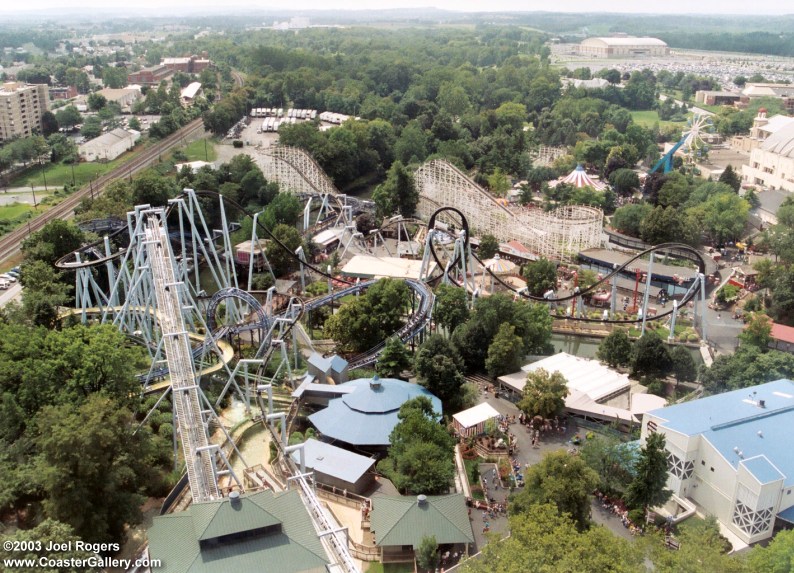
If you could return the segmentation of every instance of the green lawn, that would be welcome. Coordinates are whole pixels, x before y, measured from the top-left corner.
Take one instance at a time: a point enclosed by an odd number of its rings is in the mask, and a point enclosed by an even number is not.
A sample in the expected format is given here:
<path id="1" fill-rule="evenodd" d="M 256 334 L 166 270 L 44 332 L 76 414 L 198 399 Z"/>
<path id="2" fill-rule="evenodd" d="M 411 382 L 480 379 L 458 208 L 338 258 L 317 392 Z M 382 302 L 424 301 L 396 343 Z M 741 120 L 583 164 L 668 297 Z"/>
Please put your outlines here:
<path id="1" fill-rule="evenodd" d="M 645 110 L 641 111 L 632 111 L 631 114 L 634 121 L 637 124 L 644 127 L 650 127 L 657 122 L 661 128 L 668 126 L 684 126 L 686 122 L 679 122 L 661 121 L 659 118 L 658 112 L 654 110 Z"/>
<path id="2" fill-rule="evenodd" d="M 31 205 L 20 203 L 13 203 L 5 206 L 0 206 L 0 236 L 11 231 L 17 227 L 23 224 L 36 214 Z M 39 206 L 39 213 L 48 208 Z"/>
<path id="3" fill-rule="evenodd" d="M 60 187 L 72 182 L 73 174 L 76 185 L 81 186 L 87 184 L 92 180 L 113 169 L 124 161 L 120 158 L 106 163 L 82 162 L 73 166 L 60 163 L 31 167 L 20 176 L 12 180 L 8 186 L 13 187 L 28 187 L 32 185 L 38 187 L 45 186 L 45 177 L 47 186 Z"/>
<path id="4" fill-rule="evenodd" d="M 14 203 L 4 206 L 0 206 L 0 221 L 6 221 L 16 219 L 33 210 L 32 206 L 24 203 Z"/>
<path id="5" fill-rule="evenodd" d="M 180 150 L 187 156 L 187 161 L 207 161 L 212 162 L 217 159 L 217 153 L 215 147 L 215 141 L 212 139 L 206 138 L 208 139 L 199 139 L 192 142 Z M 206 143 L 206 155 L 205 152 L 205 141 Z"/>

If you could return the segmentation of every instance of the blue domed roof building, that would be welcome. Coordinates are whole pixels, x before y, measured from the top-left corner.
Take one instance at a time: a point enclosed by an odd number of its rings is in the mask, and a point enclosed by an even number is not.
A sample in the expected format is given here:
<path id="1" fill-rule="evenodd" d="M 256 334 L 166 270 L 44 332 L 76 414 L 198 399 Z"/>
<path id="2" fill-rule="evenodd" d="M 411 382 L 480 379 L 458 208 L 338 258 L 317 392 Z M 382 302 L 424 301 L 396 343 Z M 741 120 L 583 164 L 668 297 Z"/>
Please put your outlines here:
<path id="1" fill-rule="evenodd" d="M 440 416 L 442 412 L 441 401 L 435 396 L 420 385 L 389 378 L 380 379 L 377 375 L 371 379 L 367 378 L 356 379 L 341 385 L 347 392 L 340 397 L 331 400 L 326 408 L 309 416 L 310 421 L 322 435 L 326 441 L 339 441 L 356 447 L 381 449 L 390 446 L 389 436 L 399 421 L 398 416 L 400 407 L 406 402 L 418 396 L 427 396 L 431 401 L 435 412 Z"/>

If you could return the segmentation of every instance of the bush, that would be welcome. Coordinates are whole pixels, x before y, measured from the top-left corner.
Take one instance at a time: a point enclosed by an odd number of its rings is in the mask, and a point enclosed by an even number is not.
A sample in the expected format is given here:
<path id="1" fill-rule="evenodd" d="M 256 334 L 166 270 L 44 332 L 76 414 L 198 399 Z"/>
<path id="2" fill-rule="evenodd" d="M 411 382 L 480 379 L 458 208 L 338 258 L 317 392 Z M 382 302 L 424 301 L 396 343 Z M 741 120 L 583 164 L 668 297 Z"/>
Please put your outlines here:
<path id="1" fill-rule="evenodd" d="M 692 333 L 687 336 L 687 341 L 690 342 L 698 342 L 699 338 L 697 334 L 693 333 Z"/>
<path id="2" fill-rule="evenodd" d="M 239 140 L 233 140 L 233 142 L 232 143 L 234 148 L 241 148 L 244 146 L 243 141 Z"/>
<path id="3" fill-rule="evenodd" d="M 665 383 L 662 379 L 647 377 L 643 380 L 643 384 L 647 387 L 648 393 L 656 395 L 656 396 L 665 397 L 665 392 L 666 388 Z"/>
<path id="4" fill-rule="evenodd" d="M 641 507 L 637 509 L 633 509 L 628 512 L 628 517 L 630 521 L 639 526 L 643 526 L 645 522 L 645 511 Z"/>

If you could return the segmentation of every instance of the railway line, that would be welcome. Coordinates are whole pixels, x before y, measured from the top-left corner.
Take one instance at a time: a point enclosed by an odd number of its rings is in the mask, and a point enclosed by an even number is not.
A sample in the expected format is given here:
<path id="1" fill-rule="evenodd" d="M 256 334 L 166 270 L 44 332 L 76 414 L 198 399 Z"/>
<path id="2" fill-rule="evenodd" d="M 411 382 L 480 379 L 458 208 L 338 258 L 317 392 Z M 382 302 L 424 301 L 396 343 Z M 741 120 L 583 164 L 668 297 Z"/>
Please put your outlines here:
<path id="1" fill-rule="evenodd" d="M 107 185 L 117 179 L 135 174 L 149 166 L 159 158 L 162 154 L 179 145 L 187 138 L 199 131 L 204 132 L 203 122 L 202 118 L 197 118 L 153 146 L 143 151 L 133 159 L 110 172 L 103 175 L 96 180 L 89 186 L 84 186 L 72 194 L 63 201 L 49 210 L 0 238 L 0 263 L 15 255 L 19 252 L 22 241 L 32 233 L 41 229 L 49 222 L 56 219 L 67 219 L 71 217 L 74 210 L 83 199 L 94 193 L 102 193 Z"/>

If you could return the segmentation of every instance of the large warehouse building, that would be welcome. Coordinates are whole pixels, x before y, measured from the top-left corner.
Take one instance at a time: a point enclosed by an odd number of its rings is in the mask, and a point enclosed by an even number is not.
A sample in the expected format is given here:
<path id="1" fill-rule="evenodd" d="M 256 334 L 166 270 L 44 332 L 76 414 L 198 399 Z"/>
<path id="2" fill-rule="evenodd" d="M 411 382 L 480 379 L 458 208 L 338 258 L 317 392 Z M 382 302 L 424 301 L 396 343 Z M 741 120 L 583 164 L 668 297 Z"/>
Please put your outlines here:
<path id="1" fill-rule="evenodd" d="M 748 544 L 764 540 L 773 534 L 776 522 L 794 524 L 794 457 L 790 455 L 790 429 L 794 420 L 794 381 L 782 379 L 773 382 L 682 403 L 647 412 L 643 418 L 642 441 L 655 432 L 665 434 L 669 474 L 666 486 L 677 496 L 695 501 L 705 513 L 714 515 L 741 542 Z"/>
<path id="2" fill-rule="evenodd" d="M 613 58 L 665 56 L 669 54 L 669 49 L 666 43 L 659 39 L 647 37 L 596 37 L 583 40 L 579 46 L 579 54 L 587 56 L 601 58 Z"/>

